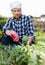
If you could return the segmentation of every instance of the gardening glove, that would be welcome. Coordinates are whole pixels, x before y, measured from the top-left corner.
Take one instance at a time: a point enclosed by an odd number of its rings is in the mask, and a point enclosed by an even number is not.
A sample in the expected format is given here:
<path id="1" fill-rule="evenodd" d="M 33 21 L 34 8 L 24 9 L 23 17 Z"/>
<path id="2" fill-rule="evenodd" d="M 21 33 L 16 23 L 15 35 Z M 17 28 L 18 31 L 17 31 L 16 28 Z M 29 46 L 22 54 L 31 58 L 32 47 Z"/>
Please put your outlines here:
<path id="1" fill-rule="evenodd" d="M 30 45 L 33 39 L 33 36 L 29 36 L 29 41 L 28 39 L 27 45 Z"/>
<path id="2" fill-rule="evenodd" d="M 15 31 L 11 31 L 9 36 L 12 37 L 13 40 L 17 42 L 19 41 L 19 37 L 17 33 Z"/>

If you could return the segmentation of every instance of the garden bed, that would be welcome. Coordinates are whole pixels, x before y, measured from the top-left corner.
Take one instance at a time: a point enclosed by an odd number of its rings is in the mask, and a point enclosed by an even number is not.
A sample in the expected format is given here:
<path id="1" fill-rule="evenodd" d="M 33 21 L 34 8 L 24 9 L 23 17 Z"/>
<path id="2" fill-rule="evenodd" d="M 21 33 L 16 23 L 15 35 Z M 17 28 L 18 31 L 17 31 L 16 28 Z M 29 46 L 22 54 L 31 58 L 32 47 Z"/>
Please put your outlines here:
<path id="1" fill-rule="evenodd" d="M 10 46 L 5 46 L 0 44 L 0 65 L 45 65 L 45 42 L 42 41 L 38 39 L 36 39 L 35 43 L 37 43 L 30 46 L 31 45 L 24 45 L 25 43 L 23 40 L 23 42 L 21 46 L 15 46 L 13 47 L 9 45 Z M 27 38 L 25 40 L 27 43 Z M 24 40 L 24 38 L 22 39 Z"/>

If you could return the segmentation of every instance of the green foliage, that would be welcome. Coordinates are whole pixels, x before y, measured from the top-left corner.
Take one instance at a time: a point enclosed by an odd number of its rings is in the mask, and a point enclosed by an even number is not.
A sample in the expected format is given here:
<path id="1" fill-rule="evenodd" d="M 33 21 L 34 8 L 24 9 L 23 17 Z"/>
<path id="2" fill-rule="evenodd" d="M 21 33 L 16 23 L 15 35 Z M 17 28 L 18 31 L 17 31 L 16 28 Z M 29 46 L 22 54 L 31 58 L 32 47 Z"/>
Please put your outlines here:
<path id="1" fill-rule="evenodd" d="M 5 23 L 7 19 L 8 18 L 0 16 L 0 23 Z"/>
<path id="2" fill-rule="evenodd" d="M 3 24 L 6 22 L 7 18 L 5 17 L 0 16 L 0 23 Z"/>
<path id="3" fill-rule="evenodd" d="M 2 20 L 4 19 L 0 20 L 1 25 L 2 24 L 6 23 L 6 19 Z"/>
<path id="4" fill-rule="evenodd" d="M 25 46 L 28 40 L 28 36 L 23 36 L 22 41 L 22 42 Z"/>
<path id="5" fill-rule="evenodd" d="M 0 36 L 2 36 L 2 31 L 0 29 Z"/>
<path id="6" fill-rule="evenodd" d="M 30 45 L 23 46 L 25 45 L 20 46 L 16 46 L 12 47 L 10 45 L 8 46 L 4 46 L 0 45 L 0 65 L 40 65 L 44 62 L 42 61 L 45 60 L 45 46 L 44 48 L 45 44 L 41 45 L 40 46 L 38 42 L 36 45 L 28 46 Z"/>

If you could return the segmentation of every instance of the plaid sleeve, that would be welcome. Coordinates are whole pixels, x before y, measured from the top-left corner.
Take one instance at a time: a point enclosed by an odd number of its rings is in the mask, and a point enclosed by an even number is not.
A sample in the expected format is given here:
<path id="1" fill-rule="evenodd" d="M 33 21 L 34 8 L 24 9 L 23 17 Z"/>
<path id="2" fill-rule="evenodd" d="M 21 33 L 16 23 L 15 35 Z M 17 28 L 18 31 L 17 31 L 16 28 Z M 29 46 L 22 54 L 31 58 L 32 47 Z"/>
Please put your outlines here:
<path id="1" fill-rule="evenodd" d="M 33 36 L 34 35 L 34 31 L 33 27 L 32 20 L 30 16 L 26 17 L 28 18 L 27 24 L 28 36 Z"/>
<path id="2" fill-rule="evenodd" d="M 9 29 L 10 27 L 10 22 L 9 22 L 11 18 L 9 18 L 6 22 L 6 23 L 3 27 L 2 32 L 6 37 L 5 31 Z"/>

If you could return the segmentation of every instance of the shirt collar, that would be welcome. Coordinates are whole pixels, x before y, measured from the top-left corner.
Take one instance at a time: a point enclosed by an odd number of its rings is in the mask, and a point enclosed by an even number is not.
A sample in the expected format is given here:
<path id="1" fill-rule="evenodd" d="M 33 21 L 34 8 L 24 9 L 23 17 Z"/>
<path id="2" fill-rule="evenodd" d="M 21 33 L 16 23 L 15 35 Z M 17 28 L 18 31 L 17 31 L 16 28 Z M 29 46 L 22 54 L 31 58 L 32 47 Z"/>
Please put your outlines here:
<path id="1" fill-rule="evenodd" d="M 22 13 L 19 18 L 15 18 L 14 16 L 13 21 L 14 19 L 19 20 L 22 18 Z"/>

